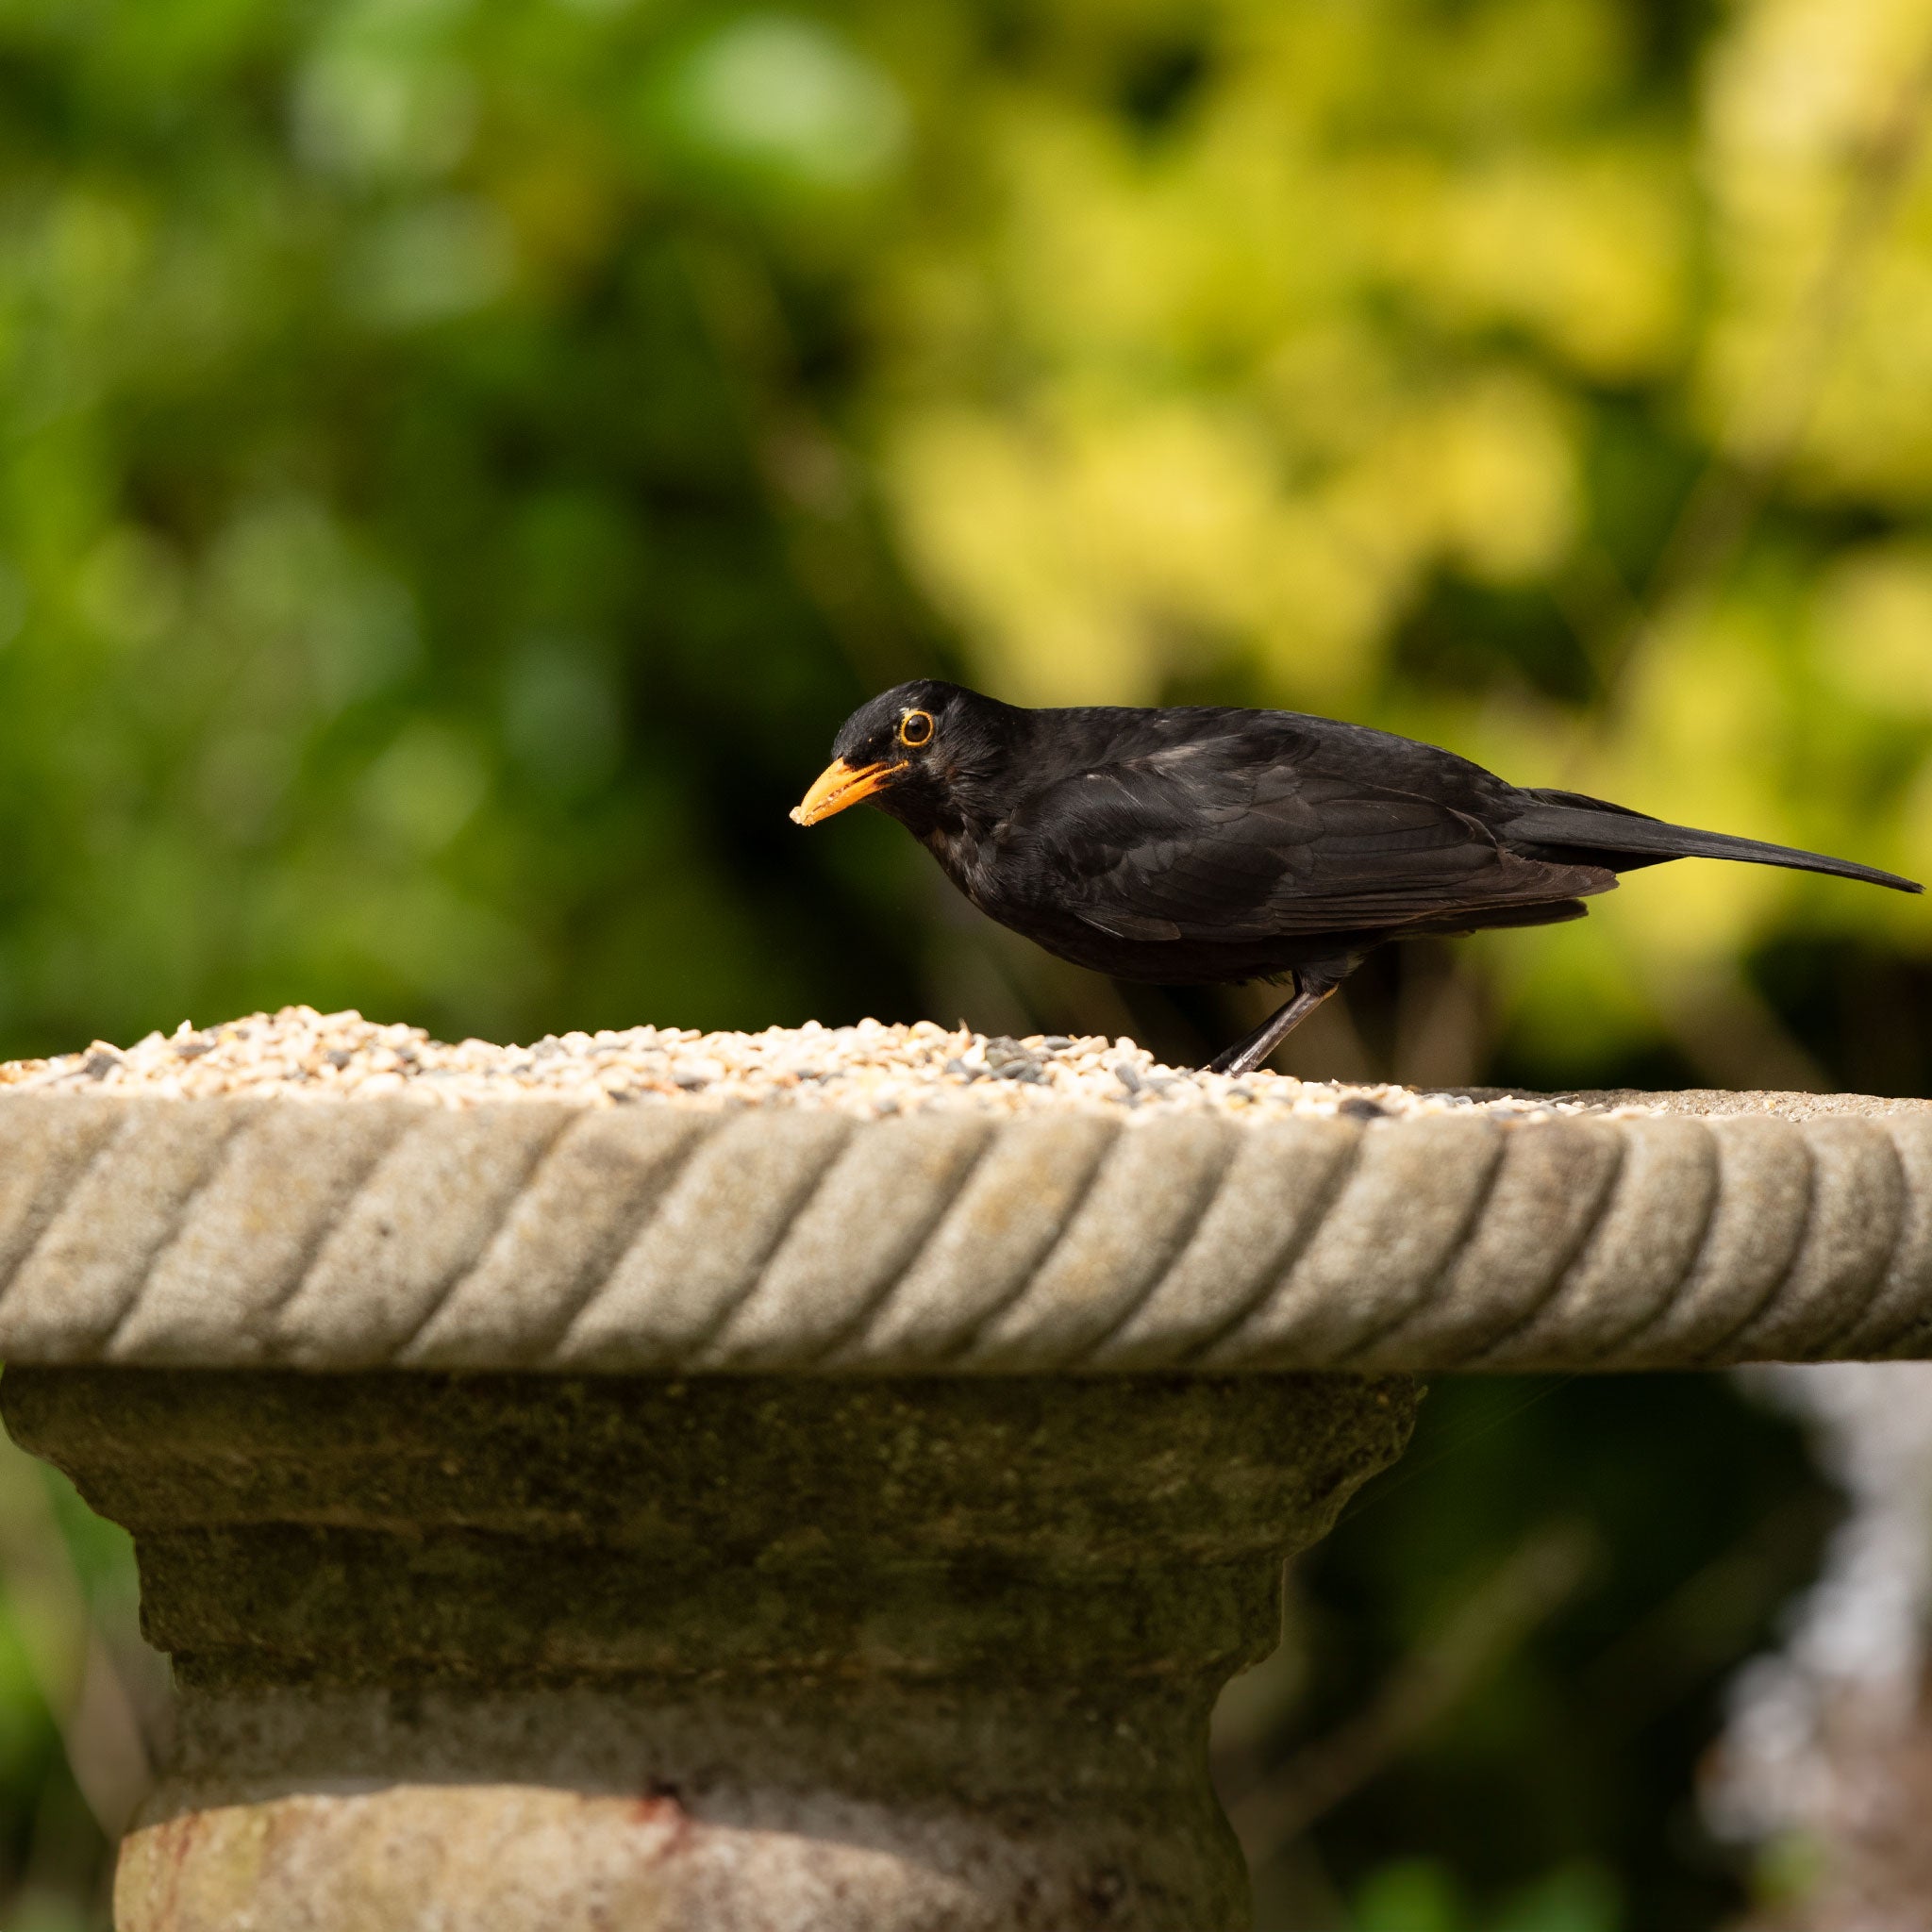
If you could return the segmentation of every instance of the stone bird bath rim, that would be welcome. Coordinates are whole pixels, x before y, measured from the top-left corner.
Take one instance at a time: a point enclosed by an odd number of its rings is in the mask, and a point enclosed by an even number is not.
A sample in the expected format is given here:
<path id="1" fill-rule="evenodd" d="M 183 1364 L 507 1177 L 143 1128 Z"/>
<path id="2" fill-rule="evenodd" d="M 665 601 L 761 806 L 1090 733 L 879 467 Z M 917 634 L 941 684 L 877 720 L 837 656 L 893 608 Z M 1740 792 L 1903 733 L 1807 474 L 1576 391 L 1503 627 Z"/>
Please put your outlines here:
<path id="1" fill-rule="evenodd" d="M 1632 1369 L 1924 1353 L 1932 1338 L 1932 1107 L 1815 1096 L 1605 1096 L 1544 1108 L 1190 1080 L 1106 1049 L 1093 1080 L 1076 1044 L 1002 1048 L 931 1030 L 847 1041 L 905 1069 L 886 1113 L 834 1077 L 732 1106 L 734 1045 L 671 1038 L 663 1093 L 616 1105 L 605 1070 L 571 1098 L 491 1098 L 494 1049 L 418 1047 L 395 1082 L 358 1081 L 395 1028 L 315 1055 L 336 1021 L 298 1015 L 264 1026 L 359 1097 L 318 1100 L 222 1074 L 242 1035 L 54 1064 L 0 1090 L 0 1396 L 10 1430 L 136 1534 L 148 1632 L 175 1657 L 181 1749 L 124 1853 L 116 1910 L 125 1932 L 348 1923 L 531 1932 L 541 1926 L 1209 1927 L 1241 1923 L 1241 1867 L 1202 1775 L 1207 1711 L 1222 1680 L 1274 1644 L 1280 1556 L 1320 1537 L 1353 1487 L 1400 1450 L 1419 1374 L 1475 1368 Z M 460 1106 L 424 1101 L 461 1052 Z M 677 1058 L 717 1068 L 686 1092 Z"/>

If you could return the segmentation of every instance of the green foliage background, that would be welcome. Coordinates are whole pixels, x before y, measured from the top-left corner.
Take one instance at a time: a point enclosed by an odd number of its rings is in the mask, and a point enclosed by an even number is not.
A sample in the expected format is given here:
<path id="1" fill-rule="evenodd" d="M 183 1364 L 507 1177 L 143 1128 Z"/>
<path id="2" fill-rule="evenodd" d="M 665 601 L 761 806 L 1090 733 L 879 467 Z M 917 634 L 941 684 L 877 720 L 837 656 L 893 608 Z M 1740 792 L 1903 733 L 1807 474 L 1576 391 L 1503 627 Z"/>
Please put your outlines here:
<path id="1" fill-rule="evenodd" d="M 1452 744 L 1514 776 L 1932 875 L 1932 19 L 1910 0 L 930 0 L 784 11 L 645 0 L 0 0 L 0 1052 L 27 1055 L 296 1000 L 500 1037 L 645 1021 L 715 1026 L 960 1014 L 988 1028 L 1129 1028 L 1179 1054 L 1235 1024 L 1237 1000 L 1147 1002 L 1060 970 L 966 914 L 893 827 L 855 815 L 807 838 L 784 821 L 842 713 L 884 682 L 940 668 L 1022 701 L 1227 698 L 1331 709 Z M 1383 960 L 1289 1063 L 1444 1081 L 1825 1083 L 1910 1093 L 1932 1078 L 1932 923 L 1894 896 L 1743 867 L 1645 872 L 1583 924 Z M 1437 1775 L 1498 1779 L 1486 1824 L 1388 1788 L 1317 1826 L 1336 1910 L 1513 1925 L 1549 1886 L 1567 1924 L 1709 1923 L 1738 1898 L 1735 1864 L 1669 1848 L 1723 1677 L 1803 1568 L 1761 1563 L 1719 1641 L 1671 1652 L 1683 1684 L 1642 1744 L 1586 1765 L 1557 1664 L 1531 1656 L 1436 1738 Z M 1804 1476 L 1780 1432 L 1701 1384 L 1674 1394 L 1557 1391 L 1532 1423 L 1498 1419 L 1413 1484 L 1469 1567 L 1527 1532 L 1518 1457 L 1618 1470 L 1643 1505 L 1591 1505 L 1618 1583 L 1552 1626 L 1557 1653 L 1669 1600 Z M 98 1866 L 52 1726 L 78 1654 L 48 1611 L 39 1671 L 0 1661 L 0 1759 L 27 1915 L 82 1910 Z M 1366 1527 L 1314 1570 L 1311 1628 L 1358 1583 L 1368 1605 L 1324 1668 L 1348 1685 L 1428 1631 L 1453 1578 L 1384 1574 Z M 1720 1524 L 1656 1495 L 1686 1456 L 1729 1474 L 1735 1507 Z M 125 1559 L 84 1556 L 76 1574 L 125 1636 Z M 1264 1772 L 1320 1700 L 1289 1703 L 1252 1745 Z M 1494 1390 L 1438 1402 L 1445 1439 L 1510 1398 Z"/>

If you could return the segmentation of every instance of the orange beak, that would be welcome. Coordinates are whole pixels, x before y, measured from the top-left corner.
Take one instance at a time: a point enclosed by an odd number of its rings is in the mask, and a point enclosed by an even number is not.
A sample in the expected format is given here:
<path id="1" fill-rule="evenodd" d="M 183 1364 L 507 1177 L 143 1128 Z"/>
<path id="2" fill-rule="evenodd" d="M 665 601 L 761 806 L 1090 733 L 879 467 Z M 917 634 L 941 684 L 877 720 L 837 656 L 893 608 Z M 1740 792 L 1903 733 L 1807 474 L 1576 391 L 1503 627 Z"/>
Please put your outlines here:
<path id="1" fill-rule="evenodd" d="M 842 759 L 835 759 L 811 786 L 802 802 L 789 813 L 792 823 L 808 826 L 837 813 L 871 795 L 888 782 L 895 767 L 883 760 L 858 769 L 849 765 Z"/>

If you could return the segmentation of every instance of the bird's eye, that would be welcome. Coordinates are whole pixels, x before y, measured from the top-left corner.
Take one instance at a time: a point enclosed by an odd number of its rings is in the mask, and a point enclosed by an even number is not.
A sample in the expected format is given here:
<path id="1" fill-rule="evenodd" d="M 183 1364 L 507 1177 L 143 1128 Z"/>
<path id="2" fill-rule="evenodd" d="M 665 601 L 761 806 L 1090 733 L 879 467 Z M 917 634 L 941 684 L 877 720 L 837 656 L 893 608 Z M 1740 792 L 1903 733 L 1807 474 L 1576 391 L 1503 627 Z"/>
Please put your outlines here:
<path id="1" fill-rule="evenodd" d="M 922 747 L 930 741 L 934 734 L 934 720 L 929 712 L 912 708 L 903 715 L 898 731 L 899 740 L 902 744 L 913 748 Z"/>

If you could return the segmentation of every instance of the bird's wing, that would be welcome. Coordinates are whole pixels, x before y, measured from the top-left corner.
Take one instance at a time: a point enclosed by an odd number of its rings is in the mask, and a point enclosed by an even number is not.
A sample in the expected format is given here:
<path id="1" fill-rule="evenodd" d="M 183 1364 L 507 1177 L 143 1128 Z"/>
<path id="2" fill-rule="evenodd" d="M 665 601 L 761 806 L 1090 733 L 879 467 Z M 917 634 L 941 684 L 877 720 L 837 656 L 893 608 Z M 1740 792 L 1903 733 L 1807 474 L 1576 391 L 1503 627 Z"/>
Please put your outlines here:
<path id="1" fill-rule="evenodd" d="M 1535 859 L 1508 851 L 1475 811 L 1349 772 L 1239 756 L 1239 747 L 1212 741 L 1102 765 L 1059 781 L 1028 799 L 1008 823 L 1005 841 L 1038 896 L 1100 931 L 1133 940 L 1236 940 L 1402 926 L 1452 913 L 1552 902 L 1604 890 L 1614 878 L 1601 868 Z"/>

